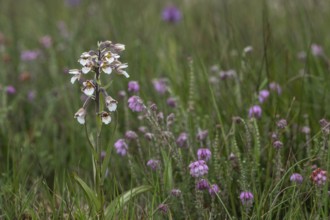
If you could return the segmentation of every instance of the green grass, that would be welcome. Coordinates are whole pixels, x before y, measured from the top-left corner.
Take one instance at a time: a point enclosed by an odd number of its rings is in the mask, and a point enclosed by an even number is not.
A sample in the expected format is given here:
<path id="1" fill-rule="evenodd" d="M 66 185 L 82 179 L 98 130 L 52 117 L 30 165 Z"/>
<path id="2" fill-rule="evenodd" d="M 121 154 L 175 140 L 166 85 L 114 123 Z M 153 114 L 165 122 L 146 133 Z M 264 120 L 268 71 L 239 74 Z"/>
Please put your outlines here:
<path id="1" fill-rule="evenodd" d="M 182 13 L 182 20 L 174 25 L 161 20 L 161 13 L 166 4 L 160 1 L 96 1 L 86 0 L 76 7 L 68 7 L 63 1 L 3 0 L 0 4 L 0 31 L 6 40 L 0 45 L 0 219 L 94 219 L 98 211 L 91 195 L 87 196 L 85 184 L 95 193 L 95 186 L 92 154 L 84 129 L 73 116 L 81 106 L 81 88 L 76 84 L 72 85 L 66 70 L 80 67 L 77 61 L 82 52 L 97 48 L 97 42 L 107 40 L 127 45 L 120 59 L 128 64 L 129 79 L 113 74 L 107 92 L 118 101 L 118 108 L 110 125 L 102 127 L 101 146 L 108 156 L 104 163 L 109 175 L 104 180 L 104 202 L 114 219 L 271 219 L 327 219 L 329 215 L 328 183 L 318 188 L 309 178 L 316 166 L 329 172 L 330 154 L 328 148 L 329 134 L 320 127 L 319 120 L 330 118 L 330 97 L 327 89 L 330 85 L 329 35 L 330 5 L 328 1 L 294 0 L 289 2 L 256 0 L 190 1 L 176 2 Z M 212 152 L 212 158 L 207 163 L 210 171 L 204 178 L 219 185 L 220 191 L 214 198 L 206 191 L 196 192 L 194 179 L 189 173 L 189 164 L 197 159 L 197 149 L 201 147 L 208 147 Z M 155 102 L 158 109 L 146 118 L 128 109 L 126 101 L 131 94 L 127 90 L 127 84 L 131 79 L 140 83 L 139 95 L 147 106 Z M 113 146 L 116 140 L 123 138 L 127 129 L 138 133 L 138 141 L 128 141 L 130 156 L 120 157 Z M 258 100 L 258 91 L 268 88 L 270 82 L 277 82 L 282 88 L 282 93 L 271 92 L 269 99 L 261 105 Z M 151 80 L 162 77 L 167 78 L 169 90 L 162 96 L 155 91 Z M 253 204 L 248 211 L 241 203 L 239 196 L 242 191 L 251 191 L 254 196 Z M 41 54 L 37 60 L 27 62 L 20 59 L 21 51 L 38 49 Z M 218 72 L 209 71 L 214 64 L 221 70 L 235 69 L 236 77 L 221 80 Z M 262 118 L 255 120 L 248 117 L 249 107 L 259 103 L 262 108 Z M 181 132 L 188 132 L 188 148 L 180 148 L 174 143 Z M 284 145 L 279 152 L 273 148 L 271 135 L 275 131 Z M 301 186 L 290 183 L 290 177 L 295 171 L 305 177 Z M 154 172 L 145 165 L 149 159 L 160 159 L 160 169 Z M 38 39 L 45 35 L 51 36 L 53 42 L 50 48 L 43 48 Z M 314 56 L 310 48 L 314 42 L 324 48 L 324 56 Z M 196 139 L 197 131 L 208 129 L 208 138 L 201 143 Z M 93 143 L 97 126 L 90 122 L 86 127 Z M 152 140 L 147 140 L 139 129 L 142 125 L 155 136 Z M 175 97 L 179 104 L 175 109 L 166 104 L 167 97 Z M 283 117 L 289 123 L 285 129 L 277 129 L 276 122 Z M 175 120 L 172 126 L 166 126 L 166 117 L 174 112 Z M 158 209 L 160 203 L 168 204 L 169 211 L 163 215 Z M 182 196 L 174 197 L 169 194 L 174 187 L 182 190 Z M 32 102 L 27 99 L 28 91 L 36 91 L 36 97 Z M 10 84 L 16 88 L 16 94 L 7 94 L 6 88 Z M 304 50 L 307 58 L 301 62 L 296 55 Z M 242 52 L 246 46 L 253 46 L 253 51 L 247 55 Z M 300 131 L 305 125 L 311 129 L 310 135 Z M 30 76 L 30 80 L 21 80 L 23 72 Z M 125 90 L 128 95 L 121 99 L 118 93 Z M 164 119 L 156 120 L 158 112 L 163 112 Z M 88 119 L 94 114 L 90 107 Z M 210 81 L 211 77 L 216 78 L 216 82 Z"/>

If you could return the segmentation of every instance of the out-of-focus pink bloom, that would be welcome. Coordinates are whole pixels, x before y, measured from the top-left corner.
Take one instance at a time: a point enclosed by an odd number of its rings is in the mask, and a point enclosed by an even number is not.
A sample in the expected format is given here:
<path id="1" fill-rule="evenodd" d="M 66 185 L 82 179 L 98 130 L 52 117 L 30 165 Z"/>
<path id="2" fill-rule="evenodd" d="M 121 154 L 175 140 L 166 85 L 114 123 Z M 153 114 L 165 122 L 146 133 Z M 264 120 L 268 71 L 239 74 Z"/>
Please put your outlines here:
<path id="1" fill-rule="evenodd" d="M 208 166 L 207 166 L 205 161 L 203 160 L 197 160 L 199 161 L 192 162 L 189 166 L 190 170 L 190 174 L 194 177 L 196 178 L 201 177 L 208 173 Z"/>
<path id="2" fill-rule="evenodd" d="M 173 6 L 169 6 L 165 8 L 164 7 L 162 14 L 162 19 L 167 22 L 172 23 L 176 23 L 180 21 L 182 16 L 181 12 L 177 7 Z"/>
<path id="3" fill-rule="evenodd" d="M 136 132 L 130 130 L 125 133 L 125 138 L 129 140 L 133 140 L 139 137 L 138 136 L 136 133 Z"/>
<path id="4" fill-rule="evenodd" d="M 295 183 L 300 184 L 303 182 L 303 177 L 298 173 L 293 173 L 290 177 L 290 181 Z"/>
<path id="5" fill-rule="evenodd" d="M 324 54 L 323 49 L 320 45 L 314 43 L 314 44 L 311 45 L 311 50 L 313 55 L 316 56 L 322 56 Z"/>
<path id="6" fill-rule="evenodd" d="M 156 91 L 160 94 L 164 94 L 168 91 L 167 80 L 165 78 L 162 78 L 158 79 L 154 79 L 153 82 L 154 87 Z"/>
<path id="7" fill-rule="evenodd" d="M 171 195 L 175 197 L 179 197 L 182 193 L 180 189 L 172 189 L 171 191 Z"/>
<path id="8" fill-rule="evenodd" d="M 40 43 L 46 48 L 48 48 L 52 46 L 52 38 L 48 35 L 44 35 L 46 36 L 41 37 L 39 40 Z"/>
<path id="9" fill-rule="evenodd" d="M 314 183 L 315 184 L 320 187 L 321 187 L 326 184 L 327 178 L 327 173 L 326 171 L 319 168 L 316 169 L 312 172 L 311 179 Z"/>
<path id="10" fill-rule="evenodd" d="M 24 61 L 31 61 L 35 60 L 39 57 L 40 53 L 38 50 L 24 50 L 26 51 L 22 51 L 21 54 L 21 60 Z"/>
<path id="11" fill-rule="evenodd" d="M 135 93 L 139 92 L 140 86 L 139 88 L 139 83 L 136 81 L 130 81 L 128 84 L 128 91 L 131 92 Z"/>
<path id="12" fill-rule="evenodd" d="M 240 199 L 243 205 L 247 207 L 248 207 L 252 206 L 254 198 L 253 194 L 251 192 L 247 191 L 245 192 L 241 192 L 240 197 Z"/>
<path id="13" fill-rule="evenodd" d="M 205 140 L 208 135 L 208 130 L 199 130 L 197 134 L 197 137 L 196 137 L 198 141 L 201 141 Z"/>
<path id="14" fill-rule="evenodd" d="M 143 103 L 143 102 L 140 97 L 136 96 L 133 96 L 128 99 L 128 106 L 131 110 L 135 112 L 139 112 L 143 111 L 143 110 L 145 107 Z"/>
<path id="15" fill-rule="evenodd" d="M 229 78 L 234 78 L 232 77 L 236 76 L 236 71 L 231 69 L 230 70 L 224 71 L 220 71 L 219 75 L 221 80 L 225 80 Z"/>
<path id="16" fill-rule="evenodd" d="M 32 90 L 30 91 L 29 91 L 27 95 L 27 99 L 31 102 L 36 98 L 36 91 Z"/>
<path id="17" fill-rule="evenodd" d="M 176 141 L 176 144 L 180 147 L 186 147 L 188 143 L 188 134 L 186 132 L 182 132 L 179 136 Z"/>
<path id="18" fill-rule="evenodd" d="M 208 191 L 209 189 L 209 193 L 211 196 L 215 196 L 218 192 L 219 193 L 220 190 L 218 185 L 217 184 L 213 184 L 209 187 Z"/>
<path id="19" fill-rule="evenodd" d="M 271 82 L 269 85 L 269 89 L 272 91 L 274 91 L 278 93 L 279 96 L 282 92 L 282 89 L 280 85 L 279 84 L 275 82 Z"/>
<path id="20" fill-rule="evenodd" d="M 261 103 L 265 102 L 268 98 L 270 93 L 269 92 L 268 90 L 261 90 L 259 93 L 259 94 L 258 98 L 260 103 Z"/>
<path id="21" fill-rule="evenodd" d="M 168 107 L 169 105 L 170 107 L 175 108 L 177 105 L 176 99 L 172 97 L 169 97 L 167 100 Z"/>
<path id="22" fill-rule="evenodd" d="M 16 93 L 16 90 L 14 86 L 10 85 L 6 87 L 6 90 L 7 94 L 8 94 L 12 95 Z"/>
<path id="23" fill-rule="evenodd" d="M 114 145 L 114 147 L 115 147 L 118 154 L 122 156 L 125 156 L 126 155 L 128 150 L 128 146 L 124 139 L 120 139 L 116 141 Z"/>
<path id="24" fill-rule="evenodd" d="M 196 185 L 196 189 L 200 190 L 204 190 L 209 189 L 209 185 L 208 181 L 204 179 L 200 179 L 197 183 Z"/>
<path id="25" fill-rule="evenodd" d="M 252 118 L 260 118 L 262 114 L 262 110 L 260 106 L 256 105 L 254 106 L 252 106 L 249 110 L 249 117 Z"/>
<path id="26" fill-rule="evenodd" d="M 203 160 L 207 161 L 211 158 L 211 154 L 212 155 L 210 150 L 207 148 L 200 148 L 199 150 L 198 148 L 197 155 L 199 160 Z"/>
<path id="27" fill-rule="evenodd" d="M 149 167 L 154 171 L 158 169 L 160 165 L 160 161 L 158 160 L 151 159 L 147 162 L 147 166 Z"/>

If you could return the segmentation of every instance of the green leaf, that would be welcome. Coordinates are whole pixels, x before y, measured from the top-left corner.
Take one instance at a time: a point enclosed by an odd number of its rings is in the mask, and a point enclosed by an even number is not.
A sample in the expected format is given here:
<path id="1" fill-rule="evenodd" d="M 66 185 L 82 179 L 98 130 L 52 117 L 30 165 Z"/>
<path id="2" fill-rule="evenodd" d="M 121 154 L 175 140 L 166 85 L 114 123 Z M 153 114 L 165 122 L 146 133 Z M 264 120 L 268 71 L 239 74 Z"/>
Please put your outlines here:
<path id="1" fill-rule="evenodd" d="M 162 155 L 164 162 L 164 171 L 163 175 L 165 186 L 167 191 L 170 191 L 173 187 L 173 172 L 171 160 L 166 153 L 167 152 L 162 151 Z"/>
<path id="2" fill-rule="evenodd" d="M 101 207 L 101 206 L 96 193 L 79 177 L 75 174 L 73 174 L 73 176 L 75 180 L 82 189 L 84 191 L 85 195 L 88 200 L 90 206 L 91 208 L 92 206 L 95 211 L 99 211 Z"/>
<path id="3" fill-rule="evenodd" d="M 115 198 L 107 207 L 105 211 L 105 219 L 113 219 L 114 215 L 121 209 L 123 208 L 123 206 L 133 198 L 138 195 L 145 192 L 149 191 L 152 187 L 147 185 L 144 185 L 137 187 L 130 190 Z"/>

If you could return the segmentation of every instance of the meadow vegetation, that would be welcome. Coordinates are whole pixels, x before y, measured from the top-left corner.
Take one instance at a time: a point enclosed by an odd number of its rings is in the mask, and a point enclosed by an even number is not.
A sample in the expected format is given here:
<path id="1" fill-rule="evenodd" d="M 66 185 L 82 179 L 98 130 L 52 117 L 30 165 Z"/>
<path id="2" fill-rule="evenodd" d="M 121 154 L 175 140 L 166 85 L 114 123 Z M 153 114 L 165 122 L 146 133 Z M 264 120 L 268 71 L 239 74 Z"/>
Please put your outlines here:
<path id="1" fill-rule="evenodd" d="M 330 55 L 330 0 L 187 0 L 170 2 L 141 0 L 109 1 L 74 0 L 54 1 L 22 0 L 0 0 L 0 219 L 329 219 L 330 195 L 328 178 L 330 155 L 329 147 L 330 125 Z M 72 84 L 71 77 L 77 77 Z"/>

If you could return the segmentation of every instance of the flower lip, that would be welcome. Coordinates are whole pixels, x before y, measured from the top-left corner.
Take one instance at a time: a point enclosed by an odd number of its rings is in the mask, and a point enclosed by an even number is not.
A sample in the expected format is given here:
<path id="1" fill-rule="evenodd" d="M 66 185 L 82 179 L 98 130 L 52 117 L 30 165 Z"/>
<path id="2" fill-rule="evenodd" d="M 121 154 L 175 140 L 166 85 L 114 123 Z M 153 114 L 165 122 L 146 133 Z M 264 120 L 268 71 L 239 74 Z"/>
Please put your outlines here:
<path id="1" fill-rule="evenodd" d="M 84 86 L 82 90 L 83 90 L 84 93 L 88 96 L 92 96 L 95 90 L 95 86 L 91 80 L 86 80 L 88 81 L 83 82 L 83 86 Z"/>
<path id="2" fill-rule="evenodd" d="M 104 73 L 109 74 L 113 73 L 112 72 L 112 68 L 109 61 L 105 60 L 106 61 L 102 61 L 100 67 Z"/>
<path id="3" fill-rule="evenodd" d="M 74 118 L 78 118 L 77 119 L 80 124 L 85 124 L 86 110 L 83 108 L 81 108 L 75 113 Z"/>
<path id="4" fill-rule="evenodd" d="M 72 75 L 71 82 L 73 85 L 75 81 L 80 79 L 81 75 L 81 71 L 77 69 L 71 69 L 70 71 L 69 69 L 69 74 L 75 75 L 73 77 Z"/>
<path id="5" fill-rule="evenodd" d="M 104 53 L 103 58 L 103 59 L 109 63 L 109 64 L 113 62 L 115 59 L 115 58 L 119 58 L 120 56 L 116 54 L 113 54 L 109 51 L 108 51 Z"/>
<path id="6" fill-rule="evenodd" d="M 83 52 L 79 59 L 78 60 L 79 63 L 84 66 L 90 61 L 91 55 L 87 52 Z"/>
<path id="7" fill-rule="evenodd" d="M 109 124 L 111 121 L 111 117 L 109 113 L 104 111 L 100 113 L 101 119 L 104 124 Z"/>
<path id="8" fill-rule="evenodd" d="M 110 96 L 107 96 L 105 99 L 106 106 L 110 112 L 116 111 L 117 108 L 117 104 L 118 102 Z"/>

